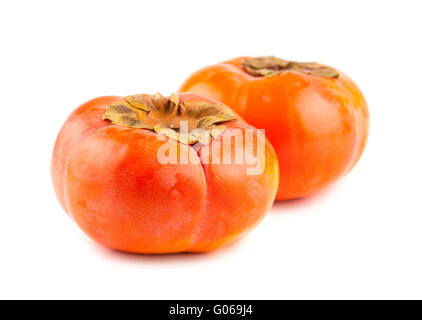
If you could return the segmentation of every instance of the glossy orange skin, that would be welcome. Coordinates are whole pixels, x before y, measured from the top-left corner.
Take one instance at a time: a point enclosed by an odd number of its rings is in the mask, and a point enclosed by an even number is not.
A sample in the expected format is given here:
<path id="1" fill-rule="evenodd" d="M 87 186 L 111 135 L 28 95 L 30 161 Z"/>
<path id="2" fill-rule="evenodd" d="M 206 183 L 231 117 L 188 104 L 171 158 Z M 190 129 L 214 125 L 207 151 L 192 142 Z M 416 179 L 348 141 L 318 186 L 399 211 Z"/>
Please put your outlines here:
<path id="1" fill-rule="evenodd" d="M 346 174 L 356 164 L 364 149 L 368 137 L 369 119 L 367 104 L 360 90 L 354 82 L 343 73 L 337 79 L 320 77 L 297 72 L 288 72 L 271 77 L 257 77 L 249 75 L 241 67 L 242 61 L 248 57 L 240 57 L 219 64 L 208 66 L 192 74 L 182 85 L 179 91 L 198 93 L 223 102 L 242 116 L 244 120 L 257 128 L 264 128 L 267 136 L 277 153 L 280 167 L 280 182 L 276 200 L 283 200 L 303 197 L 313 194 Z"/>
<path id="2" fill-rule="evenodd" d="M 263 174 L 254 176 L 245 174 L 246 164 L 207 164 L 199 162 L 195 164 L 160 164 L 157 158 L 158 148 L 168 141 L 182 153 L 194 150 L 190 147 L 173 140 L 158 141 L 156 133 L 145 129 L 136 129 L 119 126 L 101 118 L 110 102 L 122 100 L 122 97 L 99 97 L 82 105 L 71 114 L 64 124 L 57 138 L 52 159 L 52 177 L 55 190 L 62 207 L 87 235 L 105 246 L 123 251 L 139 253 L 170 253 L 187 251 L 194 252 L 210 251 L 236 240 L 257 225 L 272 205 L 278 185 L 278 169 L 276 155 L 270 144 L 265 142 L 265 169 Z M 226 124 L 227 128 L 218 138 L 210 143 L 209 147 L 236 128 L 244 129 L 253 128 L 240 119 Z M 179 94 L 181 100 L 204 100 L 215 103 L 215 101 L 192 94 Z M 194 155 L 198 156 L 207 146 L 202 146 Z"/>

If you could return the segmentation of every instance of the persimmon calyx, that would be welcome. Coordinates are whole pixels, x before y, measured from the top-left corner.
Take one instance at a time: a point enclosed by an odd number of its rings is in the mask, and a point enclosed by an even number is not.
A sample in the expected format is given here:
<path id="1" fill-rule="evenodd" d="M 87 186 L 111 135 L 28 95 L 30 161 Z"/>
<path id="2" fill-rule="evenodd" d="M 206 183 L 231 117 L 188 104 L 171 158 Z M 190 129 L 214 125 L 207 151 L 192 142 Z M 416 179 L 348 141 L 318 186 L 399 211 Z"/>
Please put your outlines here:
<path id="1" fill-rule="evenodd" d="M 237 119 L 233 111 L 223 104 L 214 104 L 204 101 L 196 100 L 180 102 L 179 95 L 173 94 L 169 97 L 165 97 L 158 93 L 154 95 L 140 94 L 127 96 L 121 101 L 114 102 L 108 106 L 103 116 L 103 120 L 108 119 L 114 124 L 126 127 L 148 129 L 167 136 L 170 138 L 186 144 L 194 144 L 198 142 L 202 144 L 208 144 L 214 138 L 218 137 L 227 127 L 221 123 Z"/>
<path id="2" fill-rule="evenodd" d="M 339 78 L 339 73 L 336 69 L 313 62 L 295 62 L 282 59 L 272 56 L 268 56 L 266 57 L 258 57 L 244 60 L 241 65 L 244 71 L 253 76 L 264 77 L 274 76 L 285 72 L 292 71 L 302 72 L 308 74 L 330 78 Z"/>

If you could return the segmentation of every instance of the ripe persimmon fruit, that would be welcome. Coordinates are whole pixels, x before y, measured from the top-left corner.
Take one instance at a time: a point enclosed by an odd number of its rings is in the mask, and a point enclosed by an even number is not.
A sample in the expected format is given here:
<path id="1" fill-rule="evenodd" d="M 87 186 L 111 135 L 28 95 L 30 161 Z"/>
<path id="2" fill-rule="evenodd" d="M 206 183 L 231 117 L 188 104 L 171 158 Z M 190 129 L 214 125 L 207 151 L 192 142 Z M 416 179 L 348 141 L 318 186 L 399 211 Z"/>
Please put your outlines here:
<path id="1" fill-rule="evenodd" d="M 303 197 L 313 194 L 348 173 L 357 162 L 363 151 L 368 137 L 369 119 L 367 104 L 360 90 L 354 82 L 343 73 L 333 68 L 316 63 L 301 63 L 284 60 L 272 57 L 240 57 L 200 69 L 187 78 L 180 88 L 178 92 L 189 92 L 201 94 L 217 100 L 229 106 L 241 116 L 244 120 L 257 128 L 264 128 L 266 135 L 277 153 L 280 170 L 280 180 L 276 199 L 281 200 Z"/>
<path id="2" fill-rule="evenodd" d="M 273 203 L 278 186 L 278 168 L 276 154 L 267 140 L 226 106 L 214 100 L 197 95 L 180 93 L 167 98 L 160 95 L 149 95 L 143 94 L 124 97 L 113 96 L 96 98 L 83 104 L 74 111 L 65 122 L 57 138 L 52 159 L 52 177 L 55 190 L 62 207 L 84 232 L 98 242 L 108 247 L 128 252 L 145 253 L 201 252 L 210 251 L 229 243 L 244 235 L 259 223 Z M 182 132 L 182 122 L 186 125 L 186 132 Z M 243 139 L 249 133 L 250 141 Z M 257 172 L 247 170 L 259 168 Z M 173 152 L 175 159 L 168 156 Z"/>

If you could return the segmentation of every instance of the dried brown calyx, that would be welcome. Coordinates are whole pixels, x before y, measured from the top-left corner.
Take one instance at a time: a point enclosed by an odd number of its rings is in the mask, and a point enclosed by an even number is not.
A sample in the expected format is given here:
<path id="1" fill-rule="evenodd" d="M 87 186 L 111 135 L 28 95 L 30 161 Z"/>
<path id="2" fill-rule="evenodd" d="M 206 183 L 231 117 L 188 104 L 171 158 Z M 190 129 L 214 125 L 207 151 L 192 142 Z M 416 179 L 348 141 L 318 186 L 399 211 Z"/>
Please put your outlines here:
<path id="1" fill-rule="evenodd" d="M 109 120 L 114 124 L 126 127 L 148 129 L 167 136 L 183 143 L 192 144 L 199 142 L 203 144 L 208 144 L 212 138 L 216 138 L 223 132 L 226 127 L 220 123 L 228 121 L 235 120 L 236 116 L 233 111 L 223 104 L 213 104 L 200 100 L 180 102 L 179 95 L 173 94 L 169 97 L 165 97 L 158 93 L 154 95 L 141 94 L 126 96 L 125 100 L 112 103 L 107 108 L 103 118 Z"/>
<path id="2" fill-rule="evenodd" d="M 296 71 L 318 76 L 330 78 L 339 78 L 339 73 L 336 69 L 313 62 L 305 63 L 307 62 L 295 62 L 282 59 L 272 56 L 266 57 L 261 57 L 246 59 L 242 62 L 241 67 L 248 73 L 253 76 L 264 77 L 274 76 L 278 74 L 290 71 Z"/>

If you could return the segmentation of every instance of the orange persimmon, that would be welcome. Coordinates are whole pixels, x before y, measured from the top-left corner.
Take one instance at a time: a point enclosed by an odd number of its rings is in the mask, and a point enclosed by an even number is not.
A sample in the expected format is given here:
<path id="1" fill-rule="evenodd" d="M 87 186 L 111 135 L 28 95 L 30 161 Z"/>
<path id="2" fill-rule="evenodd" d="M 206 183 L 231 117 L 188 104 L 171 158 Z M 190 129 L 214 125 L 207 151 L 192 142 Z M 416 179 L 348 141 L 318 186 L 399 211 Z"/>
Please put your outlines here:
<path id="1" fill-rule="evenodd" d="M 276 154 L 264 136 L 260 150 L 258 131 L 246 123 L 226 106 L 214 100 L 193 94 L 174 94 L 168 98 L 158 95 L 139 94 L 125 97 L 110 96 L 96 98 L 85 103 L 76 109 L 65 122 L 57 138 L 52 159 L 52 177 L 55 190 L 62 207 L 84 232 L 93 239 L 108 247 L 128 252 L 149 253 L 201 252 L 214 250 L 239 238 L 256 226 L 272 205 L 278 186 L 278 168 Z M 258 171 L 248 173 L 248 169 L 255 169 L 261 167 Z M 186 125 L 186 132 L 182 132 L 183 121 Z M 242 138 L 250 132 L 250 140 Z M 248 162 L 240 158 L 250 157 Z M 169 157 L 172 151 L 176 158 Z"/>
<path id="2" fill-rule="evenodd" d="M 349 172 L 359 159 L 364 149 L 368 137 L 369 120 L 367 104 L 360 90 L 354 82 L 343 73 L 333 68 L 315 63 L 299 63 L 272 57 L 240 57 L 200 69 L 187 78 L 180 88 L 179 92 L 189 92 L 201 94 L 217 100 L 229 106 L 247 122 L 256 127 L 265 129 L 265 133 L 277 153 L 280 171 L 279 188 L 275 199 L 282 200 L 307 196 L 312 194 Z"/>

